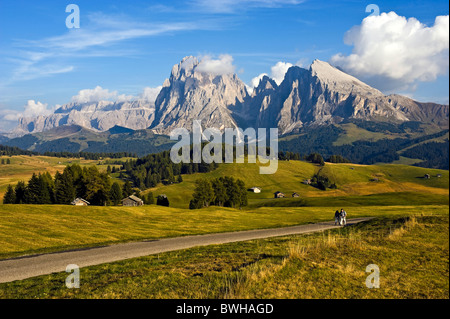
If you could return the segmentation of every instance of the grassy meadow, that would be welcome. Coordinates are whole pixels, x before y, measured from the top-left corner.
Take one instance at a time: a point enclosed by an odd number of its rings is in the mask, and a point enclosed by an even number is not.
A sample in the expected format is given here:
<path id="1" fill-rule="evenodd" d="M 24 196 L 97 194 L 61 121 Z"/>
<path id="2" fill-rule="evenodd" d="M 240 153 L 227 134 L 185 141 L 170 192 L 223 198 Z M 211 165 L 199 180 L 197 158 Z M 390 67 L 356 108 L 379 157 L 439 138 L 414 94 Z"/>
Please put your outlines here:
<path id="1" fill-rule="evenodd" d="M 26 182 L 29 180 L 33 173 L 42 173 L 49 172 L 53 177 L 57 171 L 62 172 L 67 165 L 78 164 L 83 167 L 84 166 L 96 165 L 100 171 L 106 171 L 108 165 L 98 165 L 99 161 L 95 160 L 88 160 L 76 158 L 63 158 L 43 156 L 32 156 L 21 155 L 17 156 L 0 156 L 0 158 L 5 160 L 10 159 L 11 164 L 0 165 L 0 201 L 2 201 L 7 188 L 8 184 L 14 185 L 21 180 Z"/>
<path id="2" fill-rule="evenodd" d="M 428 208 L 418 214 L 398 211 L 358 225 L 316 233 L 194 248 L 83 268 L 80 271 L 80 289 L 67 289 L 64 284 L 67 272 L 36 277 L 16 282 L 0 284 L 0 298 L 203 298 L 213 299 L 252 298 L 316 298 L 335 299 L 358 298 L 387 298 L 392 299 L 415 298 L 449 298 L 448 261 L 449 249 L 448 212 L 446 208 Z M 380 270 L 380 288 L 368 289 L 365 284 L 368 275 L 365 271 L 368 264 L 376 264 Z"/>
<path id="3" fill-rule="evenodd" d="M 345 208 L 349 218 L 372 216 L 377 218 L 362 224 L 318 233 L 195 248 L 85 268 L 81 269 L 82 287 L 74 291 L 64 287 L 65 273 L 48 275 L 0 285 L 0 298 L 448 298 L 448 264 L 449 172 L 403 165 L 366 165 L 326 163 L 324 167 L 301 161 L 279 161 L 278 171 L 272 175 L 261 175 L 256 164 L 222 164 L 214 171 L 201 174 L 183 175 L 183 182 L 170 185 L 160 185 L 143 193 L 167 194 L 171 207 L 148 205 L 142 207 L 96 206 L 79 207 L 59 205 L 0 205 L 0 259 L 149 239 L 297 225 L 332 220 L 335 209 Z M 263 188 L 260 194 L 248 193 L 250 205 L 242 209 L 213 207 L 197 210 L 187 210 L 198 177 L 215 178 L 222 176 L 231 176 L 242 179 L 248 188 L 255 186 Z M 29 179 L 33 172 L 62 171 L 66 164 L 97 165 L 98 161 L 56 158 L 41 156 L 12 156 L 10 165 L 0 165 L 0 197 L 8 184 Z M 379 264 L 381 276 L 381 289 L 369 289 L 364 286 L 367 264 Z M 320 171 L 338 187 L 324 191 L 301 183 Z M 274 191 L 284 192 L 288 198 L 273 199 Z M 291 198 L 293 192 L 300 194 L 300 198 Z M 106 170 L 106 165 L 98 165 L 100 170 Z M 430 173 L 431 179 L 423 178 Z"/>

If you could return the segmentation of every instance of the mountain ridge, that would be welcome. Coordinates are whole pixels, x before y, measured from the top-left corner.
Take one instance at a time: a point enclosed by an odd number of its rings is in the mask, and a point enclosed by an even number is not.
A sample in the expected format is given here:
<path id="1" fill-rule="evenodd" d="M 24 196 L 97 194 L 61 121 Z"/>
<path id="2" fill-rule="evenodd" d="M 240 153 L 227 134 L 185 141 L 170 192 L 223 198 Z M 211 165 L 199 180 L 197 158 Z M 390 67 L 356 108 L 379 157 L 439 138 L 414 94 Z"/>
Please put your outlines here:
<path id="1" fill-rule="evenodd" d="M 448 128 L 449 106 L 433 103 L 426 103 L 415 101 L 407 97 L 395 94 L 387 95 L 324 61 L 314 60 L 309 69 L 292 66 L 286 73 L 284 79 L 279 85 L 272 79 L 267 76 L 262 77 L 257 87 L 249 94 L 246 86 L 235 73 L 219 73 L 205 72 L 201 66 L 201 62 L 195 57 L 189 56 L 184 58 L 172 68 L 170 76 L 164 83 L 160 92 L 154 102 L 142 99 L 118 102 L 104 101 L 85 103 L 69 103 L 62 106 L 49 116 L 39 116 L 33 119 L 21 118 L 18 125 L 11 135 L 17 136 L 44 131 L 63 125 L 80 125 L 96 132 L 104 132 L 116 126 L 134 130 L 148 128 L 159 134 L 167 135 L 175 128 L 181 127 L 191 130 L 193 120 L 201 120 L 204 127 L 214 127 L 219 129 L 241 127 L 267 128 L 278 127 L 282 135 L 298 131 L 303 128 L 340 123 L 350 119 L 359 119 L 368 121 L 398 123 L 409 121 L 418 121 L 435 125 L 443 129 Z"/>

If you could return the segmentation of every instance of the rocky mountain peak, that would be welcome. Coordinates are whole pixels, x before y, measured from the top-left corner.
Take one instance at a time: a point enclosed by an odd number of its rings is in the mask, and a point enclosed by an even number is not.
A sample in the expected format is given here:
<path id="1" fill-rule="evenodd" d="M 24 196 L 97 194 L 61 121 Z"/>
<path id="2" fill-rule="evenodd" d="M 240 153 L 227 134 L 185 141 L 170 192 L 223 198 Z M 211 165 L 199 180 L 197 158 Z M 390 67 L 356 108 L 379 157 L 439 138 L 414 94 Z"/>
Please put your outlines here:
<path id="1" fill-rule="evenodd" d="M 414 121 L 434 123 L 442 127 L 448 127 L 449 106 L 432 103 L 420 103 L 405 97 L 393 95 L 387 96 L 354 77 L 323 61 L 315 60 L 308 69 L 292 66 L 286 73 L 284 79 L 280 85 L 267 76 L 263 76 L 250 97 L 245 86 L 236 74 L 223 72 L 223 68 L 217 71 L 213 62 L 206 66 L 194 56 L 187 56 L 173 66 L 169 78 L 165 80 L 162 88 L 155 102 L 138 100 L 120 102 L 104 101 L 84 103 L 69 103 L 61 107 L 49 116 L 42 116 L 32 119 L 21 119 L 16 130 L 18 135 L 43 131 L 63 125 L 79 125 L 95 131 L 105 131 L 117 125 L 125 128 L 134 129 L 152 128 L 156 133 L 168 134 L 175 128 L 192 129 L 193 120 L 201 120 L 204 127 L 214 127 L 220 129 L 238 127 L 270 128 L 279 127 L 281 135 L 292 132 L 303 127 L 339 123 L 348 119 L 360 119 L 368 121 L 395 122 Z"/>
<path id="2" fill-rule="evenodd" d="M 231 110 L 244 102 L 249 97 L 244 83 L 238 78 L 236 74 L 219 74 L 212 72 L 199 71 L 197 68 L 200 64 L 197 58 L 190 56 L 182 59 L 180 63 L 174 66 L 168 84 L 167 82 L 159 94 L 155 102 L 156 114 L 155 120 L 151 127 L 158 133 L 167 134 L 175 128 L 182 127 L 191 129 L 193 120 L 201 120 L 204 126 L 222 129 L 226 127 L 235 127 L 236 123 L 231 115 Z"/>

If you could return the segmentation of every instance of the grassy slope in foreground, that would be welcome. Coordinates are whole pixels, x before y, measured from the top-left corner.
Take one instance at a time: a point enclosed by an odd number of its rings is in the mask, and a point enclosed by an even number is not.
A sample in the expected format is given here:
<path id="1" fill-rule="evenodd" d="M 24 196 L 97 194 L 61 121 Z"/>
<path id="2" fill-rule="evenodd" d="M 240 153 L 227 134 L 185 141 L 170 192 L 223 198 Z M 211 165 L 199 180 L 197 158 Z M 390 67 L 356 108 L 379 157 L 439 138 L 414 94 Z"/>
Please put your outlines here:
<path id="1" fill-rule="evenodd" d="M 282 209 L 269 207 L 263 207 L 251 210 L 243 210 L 211 207 L 207 209 L 195 210 L 187 210 L 157 206 L 131 207 L 78 207 L 54 205 L 0 205 L 0 258 L 4 258 L 21 255 L 64 250 L 83 247 L 93 247 L 111 243 L 199 234 L 288 226 L 332 220 L 335 208 L 323 207 L 287 207 Z M 448 210 L 448 206 L 386 206 L 384 207 L 359 207 L 347 210 L 349 218 L 371 216 L 394 216 L 412 212 L 425 212 L 430 213 Z"/>
<path id="2" fill-rule="evenodd" d="M 81 269 L 81 289 L 68 289 L 63 285 L 68 274 L 64 272 L 0 285 L 0 298 L 241 298 L 314 298 L 337 299 L 360 298 L 389 298 L 394 299 L 417 298 L 448 298 L 449 288 L 448 271 L 449 237 L 448 226 L 449 218 L 447 210 L 438 212 L 417 214 L 401 214 L 396 216 L 384 217 L 351 227 L 306 235 L 283 237 L 195 248 L 134 259 Z M 380 270 L 380 289 L 368 289 L 365 284 L 368 275 L 365 271 L 368 264 L 377 264 Z"/>

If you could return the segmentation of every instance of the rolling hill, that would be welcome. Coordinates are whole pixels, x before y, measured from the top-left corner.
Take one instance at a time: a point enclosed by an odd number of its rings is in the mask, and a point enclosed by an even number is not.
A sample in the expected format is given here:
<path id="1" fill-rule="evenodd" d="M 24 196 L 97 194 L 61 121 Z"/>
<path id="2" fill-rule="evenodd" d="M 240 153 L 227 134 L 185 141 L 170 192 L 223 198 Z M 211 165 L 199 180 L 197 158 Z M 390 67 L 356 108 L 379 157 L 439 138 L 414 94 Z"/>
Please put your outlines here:
<path id="1" fill-rule="evenodd" d="M 207 173 L 200 173 L 189 175 L 183 175 L 183 182 L 170 185 L 159 185 L 144 192 L 144 193 L 153 192 L 154 196 L 161 194 L 167 194 L 171 207 L 187 208 L 195 187 L 195 180 L 201 177 L 210 178 L 216 178 L 222 176 L 231 176 L 243 180 L 247 188 L 256 186 L 261 188 L 262 192 L 258 194 L 248 192 L 249 202 L 250 207 L 263 206 L 296 206 L 361 205 L 367 201 L 374 205 L 407 204 L 411 202 L 448 204 L 449 172 L 444 170 L 422 168 L 404 165 L 373 165 L 335 164 L 327 163 L 322 169 L 317 165 L 302 161 L 279 161 L 278 171 L 272 175 L 261 175 L 257 164 L 246 163 L 242 164 L 222 164 L 214 171 Z M 337 185 L 337 189 L 328 189 L 324 191 L 302 183 L 311 177 L 320 170 L 320 174 L 328 177 Z M 285 193 L 288 198 L 274 199 L 273 193 L 277 191 Z M 300 194 L 300 198 L 290 198 L 293 192 Z M 430 179 L 424 178 L 425 174 L 430 174 Z M 437 177 L 438 173 L 442 177 Z"/>

